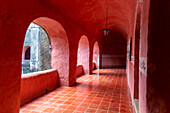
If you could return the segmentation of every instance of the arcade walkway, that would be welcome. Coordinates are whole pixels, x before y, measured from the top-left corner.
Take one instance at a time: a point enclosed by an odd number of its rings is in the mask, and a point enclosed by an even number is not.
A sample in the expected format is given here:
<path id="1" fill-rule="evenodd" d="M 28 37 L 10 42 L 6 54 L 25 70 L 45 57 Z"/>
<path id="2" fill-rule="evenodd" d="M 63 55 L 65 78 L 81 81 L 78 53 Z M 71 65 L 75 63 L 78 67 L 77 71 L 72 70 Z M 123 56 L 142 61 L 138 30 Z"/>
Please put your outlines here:
<path id="1" fill-rule="evenodd" d="M 41 113 L 39 112 L 46 113 L 44 112 L 52 113 L 103 113 L 135 113 L 131 102 L 130 95 L 125 72 L 125 69 L 101 69 L 99 70 L 95 70 L 93 75 L 86 75 L 82 76 L 77 79 L 77 85 L 72 87 L 61 87 L 43 96 L 38 98 L 31 102 L 21 107 L 20 113 Z"/>

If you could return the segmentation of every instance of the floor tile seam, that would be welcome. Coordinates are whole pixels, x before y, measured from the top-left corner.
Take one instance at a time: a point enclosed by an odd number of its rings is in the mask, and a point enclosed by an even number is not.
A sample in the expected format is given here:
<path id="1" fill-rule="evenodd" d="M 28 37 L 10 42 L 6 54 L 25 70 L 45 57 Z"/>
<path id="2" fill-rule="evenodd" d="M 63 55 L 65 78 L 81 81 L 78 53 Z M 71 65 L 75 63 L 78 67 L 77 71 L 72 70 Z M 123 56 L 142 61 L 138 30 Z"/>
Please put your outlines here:
<path id="1" fill-rule="evenodd" d="M 68 110 L 66 108 L 60 109 L 57 108 L 59 107 L 55 108 L 55 110 L 53 112 L 56 110 L 62 110 L 61 113 L 62 113 L 66 110 Z"/>
<path id="2" fill-rule="evenodd" d="M 132 105 L 130 105 L 130 109 L 131 107 L 130 111 L 133 111 L 134 110 L 134 106 Z M 128 93 L 130 93 L 129 91 Z M 129 100 L 131 101 L 131 99 Z M 124 78 L 123 77 L 123 79 L 124 79 Z M 127 79 L 126 78 L 126 80 L 127 80 Z M 129 88 L 129 87 L 128 86 L 128 88 Z M 133 102 L 131 102 L 131 103 L 132 103 Z"/>
<path id="3" fill-rule="evenodd" d="M 98 94 L 99 94 L 100 90 L 99 90 L 96 95 L 93 99 L 92 101 L 95 99 Z M 101 104 L 101 100 L 100 103 L 98 106 L 98 108 L 96 108 L 96 113 L 98 109 Z M 87 107 L 86 111 L 87 110 L 92 103 L 90 103 L 91 104 Z M 103 98 L 102 97 L 102 99 L 103 99 Z"/>
<path id="4" fill-rule="evenodd" d="M 97 111 L 101 105 L 101 104 L 103 100 L 103 96 L 102 99 L 102 100 L 101 99 L 99 106 L 98 104 L 98 108 L 96 108 L 96 112 L 94 113 L 97 113 Z M 106 90 L 104 94 L 105 95 L 106 94 Z"/>
<path id="5" fill-rule="evenodd" d="M 104 98 L 103 97 L 101 102 L 100 103 L 100 104 L 98 107 L 97 109 L 100 109 L 99 108 L 99 107 L 103 101 Z M 108 86 L 106 91 L 105 92 L 105 96 L 107 91 L 108 91 Z M 107 113 L 109 109 L 109 108 L 108 106 Z M 95 113 L 97 113 L 97 110 L 96 111 Z M 111 103 L 111 100 L 110 101 Z M 109 103 L 109 105 L 110 105 L 110 104 Z"/>
<path id="6" fill-rule="evenodd" d="M 99 92 L 98 90 L 98 92 L 95 96 L 95 97 L 93 97 L 92 101 L 96 98 L 96 97 Z M 92 102 L 91 102 L 87 108 L 86 111 L 92 103 Z"/>
<path id="7" fill-rule="evenodd" d="M 24 106 L 27 106 L 23 108 L 26 109 L 30 107 L 31 106 L 39 106 L 37 105 L 32 105 L 32 102 L 28 103 Z M 20 109 L 23 109 L 21 106 Z M 35 101 L 37 100 L 32 100 Z M 40 101 L 40 100 L 39 99 L 39 101 Z M 44 102 L 43 101 L 43 103 L 44 103 Z M 31 103 L 31 104 L 30 105 L 30 103 Z"/>
<path id="8" fill-rule="evenodd" d="M 43 106 L 44 108 L 41 112 L 42 112 L 49 107 L 47 106 Z M 40 112 L 40 111 L 35 109 L 33 110 L 32 111 Z"/>
<path id="9" fill-rule="evenodd" d="M 68 92 L 59 98 L 59 99 L 63 97 L 69 93 L 71 91 L 68 91 Z M 62 94 L 61 92 L 60 94 Z M 56 94 L 56 96 L 57 96 L 57 95 Z"/>
<path id="10" fill-rule="evenodd" d="M 64 95 L 60 98 L 58 99 L 61 100 L 61 98 L 70 93 L 73 89 L 69 91 Z M 69 98 L 62 102 L 61 104 L 63 105 L 65 101 L 66 102 L 70 97 L 69 96 Z M 59 106 L 55 109 L 56 110 L 57 110 Z M 54 104 L 54 103 L 53 102 L 53 104 Z M 67 107 L 68 109 L 68 106 Z M 66 109 L 66 108 L 65 107 L 65 109 Z"/>
<path id="11" fill-rule="evenodd" d="M 36 106 L 31 104 L 29 105 L 25 108 L 23 109 L 25 110 L 29 110 L 27 109 L 31 106 Z M 37 106 L 39 107 L 38 104 Z M 20 110 L 22 109 L 21 107 Z M 43 103 L 45 103 L 44 101 Z M 43 107 L 45 107 L 44 105 Z"/>
<path id="12" fill-rule="evenodd" d="M 77 107 L 74 111 L 75 111 L 79 108 L 78 107 L 80 107 L 81 103 L 83 103 L 83 102 L 87 97 L 77 106 Z M 83 93 L 79 96 L 80 97 Z M 84 91 L 85 92 L 87 89 Z M 92 91 L 91 90 L 91 92 L 92 92 Z"/>
<path id="13" fill-rule="evenodd" d="M 72 104 L 70 103 L 63 111 L 62 113 L 66 110 L 67 110 L 67 108 Z M 72 111 L 74 111 L 81 105 L 77 106 L 78 107 L 74 110 Z M 80 97 L 83 93 L 79 96 Z M 73 103 L 75 100 L 72 102 Z M 86 91 L 86 90 L 85 89 L 85 91 Z M 80 102 L 80 104 L 81 104 L 81 103 Z"/>
<path id="14" fill-rule="evenodd" d="M 65 110 L 61 111 L 59 112 L 62 113 L 65 111 Z M 54 111 L 58 109 L 55 109 L 52 113 L 56 112 Z"/>
<path id="15" fill-rule="evenodd" d="M 61 96 L 64 97 L 64 96 L 65 95 Z M 115 86 L 114 89 L 115 91 Z M 68 100 L 70 97 L 67 99 Z M 49 100 L 51 100 L 50 98 Z M 108 88 L 107 89 L 108 91 Z M 71 92 L 71 91 L 70 90 L 70 92 Z M 99 91 L 98 92 L 99 94 Z M 106 94 L 106 91 L 105 92 Z M 68 93 L 69 93 L 69 92 L 68 91 Z M 79 95 L 79 97 L 80 97 L 80 96 Z M 93 99 L 94 101 L 94 98 Z M 103 101 L 103 98 L 102 99 Z"/>
<path id="16" fill-rule="evenodd" d="M 24 112 L 25 110 L 30 112 L 35 111 L 39 112 L 37 111 L 39 110 L 28 109 L 26 109 L 21 112 Z"/>
<path id="17" fill-rule="evenodd" d="M 111 100 L 109 106 L 108 110 L 110 109 L 111 105 Z M 116 86 L 118 79 L 117 77 L 116 82 L 115 86 Z M 115 87 L 114 86 L 114 90 L 113 93 L 115 91 Z M 111 99 L 112 101 L 113 97 L 113 95 Z M 108 112 L 110 111 L 106 111 Z"/>
<path id="18" fill-rule="evenodd" d="M 68 94 L 70 91 L 68 92 L 58 99 L 59 100 L 61 100 L 61 98 Z M 67 99 L 60 104 L 62 104 L 66 101 L 69 99 Z M 54 103 L 53 101 L 53 104 L 57 101 L 57 99 Z"/>
<path id="19" fill-rule="evenodd" d="M 120 95 L 120 102 L 119 107 L 119 111 L 120 113 L 121 103 L 121 99 L 122 95 Z M 123 77 L 121 77 L 121 92 L 119 93 L 122 93 L 122 85 L 123 81 L 122 83 L 123 79 L 122 81 Z"/>

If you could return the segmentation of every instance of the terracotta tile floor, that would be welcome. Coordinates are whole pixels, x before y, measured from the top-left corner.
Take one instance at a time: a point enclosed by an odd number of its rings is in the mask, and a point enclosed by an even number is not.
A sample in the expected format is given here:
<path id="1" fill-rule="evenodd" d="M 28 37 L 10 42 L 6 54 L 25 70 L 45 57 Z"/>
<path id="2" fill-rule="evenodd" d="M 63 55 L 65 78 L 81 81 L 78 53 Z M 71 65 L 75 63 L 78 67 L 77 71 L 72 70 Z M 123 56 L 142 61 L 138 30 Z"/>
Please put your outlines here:
<path id="1" fill-rule="evenodd" d="M 76 86 L 68 87 L 61 87 L 43 96 L 38 98 L 31 102 L 21 107 L 20 112 L 21 113 L 41 113 L 39 112 L 46 113 L 98 113 L 134 113 L 134 110 L 131 102 L 129 90 L 127 83 L 127 77 L 126 79 L 125 69 L 102 69 L 98 70 L 95 70 L 93 75 L 84 75 L 82 76 L 77 79 L 77 84 Z"/>

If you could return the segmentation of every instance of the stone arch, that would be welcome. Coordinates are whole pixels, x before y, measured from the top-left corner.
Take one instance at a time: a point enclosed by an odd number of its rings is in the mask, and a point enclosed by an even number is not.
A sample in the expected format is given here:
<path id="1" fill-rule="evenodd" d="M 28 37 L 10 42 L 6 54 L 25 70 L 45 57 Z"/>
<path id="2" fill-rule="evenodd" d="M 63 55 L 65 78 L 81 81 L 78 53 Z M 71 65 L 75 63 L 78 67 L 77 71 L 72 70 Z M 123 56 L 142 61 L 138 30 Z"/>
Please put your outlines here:
<path id="1" fill-rule="evenodd" d="M 50 42 L 49 37 L 45 30 L 39 26 L 33 23 L 31 23 L 28 28 L 26 32 L 23 48 L 23 54 L 25 53 L 25 57 L 26 58 L 22 59 L 22 74 L 32 73 L 33 72 L 42 71 L 46 70 L 51 69 L 51 46 Z M 25 50 L 27 47 L 28 49 L 25 51 Z"/>
<path id="2" fill-rule="evenodd" d="M 84 35 L 80 38 L 78 46 L 77 59 L 77 65 L 82 65 L 83 67 L 84 72 L 85 74 L 89 74 L 89 56 L 90 52 L 88 51 L 90 51 L 89 47 L 89 43 L 88 38 Z"/>
<path id="3" fill-rule="evenodd" d="M 44 29 L 48 35 L 51 43 L 51 67 L 52 69 L 56 69 L 58 71 L 60 83 L 62 85 L 64 85 L 68 86 L 69 80 L 69 44 L 67 35 L 64 29 L 60 23 L 55 20 L 45 17 L 39 17 L 32 22 L 37 25 L 38 25 Z"/>
<path id="4" fill-rule="evenodd" d="M 97 41 L 94 43 L 93 52 L 93 60 L 92 69 L 99 69 L 100 65 L 99 67 L 100 62 L 99 64 L 100 61 L 99 56 L 100 58 L 99 54 L 100 55 L 99 45 Z"/>

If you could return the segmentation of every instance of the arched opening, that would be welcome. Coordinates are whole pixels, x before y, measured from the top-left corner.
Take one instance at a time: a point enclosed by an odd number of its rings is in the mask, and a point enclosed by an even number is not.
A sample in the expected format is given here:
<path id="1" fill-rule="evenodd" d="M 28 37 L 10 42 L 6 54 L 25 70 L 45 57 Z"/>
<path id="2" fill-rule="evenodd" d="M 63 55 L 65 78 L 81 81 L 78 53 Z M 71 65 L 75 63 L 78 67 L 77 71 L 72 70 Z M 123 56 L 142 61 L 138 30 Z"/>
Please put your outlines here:
<path id="1" fill-rule="evenodd" d="M 59 75 L 59 79 L 60 85 L 64 85 L 68 86 L 69 82 L 69 78 L 68 80 L 69 74 L 69 44 L 66 32 L 65 31 L 61 24 L 54 20 L 46 17 L 41 17 L 36 19 L 32 22 L 42 27 L 48 33 L 51 43 L 51 68 L 57 70 Z"/>
<path id="2" fill-rule="evenodd" d="M 100 62 L 99 57 L 99 51 L 100 53 L 98 42 L 95 42 L 93 49 L 93 58 L 92 69 L 94 70 L 95 69 L 99 69 L 99 63 L 100 65 L 99 60 Z"/>
<path id="3" fill-rule="evenodd" d="M 42 17 L 35 19 L 30 25 L 26 33 L 24 45 L 23 49 L 23 53 L 26 49 L 27 51 L 30 45 L 30 60 L 24 60 L 24 62 L 31 62 L 29 67 L 33 66 L 35 71 L 33 72 L 35 73 L 22 74 L 21 85 L 21 104 L 23 104 L 28 101 L 49 91 L 54 89 L 58 86 L 60 85 L 64 85 L 68 86 L 69 80 L 68 82 L 69 72 L 69 45 L 66 33 L 62 26 L 56 21 L 52 19 L 46 17 Z M 25 52 L 22 56 L 24 57 Z M 34 72 L 37 71 L 39 72 Z"/>
<path id="4" fill-rule="evenodd" d="M 26 50 L 25 55 L 25 60 L 30 60 L 30 47 Z"/>
<path id="5" fill-rule="evenodd" d="M 22 52 L 22 60 L 30 60 L 30 46 L 24 46 Z"/>
<path id="6" fill-rule="evenodd" d="M 77 68 L 76 72 L 79 72 L 78 76 L 79 75 L 85 74 L 89 74 L 89 43 L 88 38 L 84 35 L 80 38 L 79 42 L 77 56 Z"/>
<path id="7" fill-rule="evenodd" d="M 33 23 L 31 23 L 28 28 L 26 33 L 25 38 L 23 49 L 23 53 L 24 57 L 22 60 L 22 74 L 30 73 L 40 71 L 51 69 L 51 46 L 48 35 L 47 34 L 41 27 Z"/>

